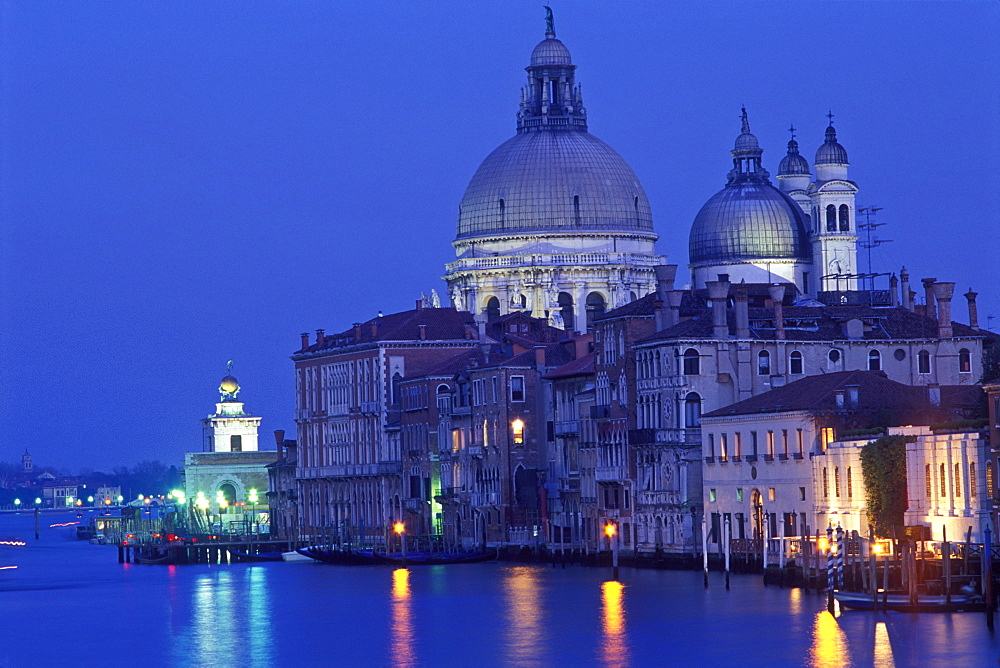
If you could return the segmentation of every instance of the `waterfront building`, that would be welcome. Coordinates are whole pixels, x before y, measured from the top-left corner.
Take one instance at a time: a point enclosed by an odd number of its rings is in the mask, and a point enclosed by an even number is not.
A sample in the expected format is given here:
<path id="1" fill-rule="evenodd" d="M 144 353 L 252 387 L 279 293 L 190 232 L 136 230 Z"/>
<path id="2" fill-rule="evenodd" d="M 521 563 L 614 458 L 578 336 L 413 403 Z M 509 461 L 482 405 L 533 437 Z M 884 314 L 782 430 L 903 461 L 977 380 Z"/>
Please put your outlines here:
<path id="1" fill-rule="evenodd" d="M 470 181 L 459 206 L 455 261 L 447 265 L 446 279 L 452 304 L 459 309 L 493 318 L 520 309 L 568 331 L 585 331 L 595 316 L 655 291 L 654 267 L 664 262 L 654 249 L 656 239 L 649 204 L 638 178 L 620 155 L 588 131 L 588 118 L 568 48 L 556 36 L 550 17 L 544 39 L 533 49 L 527 69 L 529 83 L 522 91 L 515 136 L 502 144 L 485 159 Z"/>
<path id="2" fill-rule="evenodd" d="M 298 486 L 296 478 L 297 450 L 297 441 L 293 439 L 285 439 L 285 430 L 275 430 L 274 433 L 279 459 L 267 465 L 268 485 L 266 494 L 269 511 L 270 534 L 274 537 L 284 539 L 293 539 L 297 537 L 299 525 L 299 507 Z"/>
<path id="3" fill-rule="evenodd" d="M 245 520 L 244 512 L 262 512 L 267 510 L 266 495 L 268 488 L 267 466 L 278 459 L 279 452 L 259 450 L 258 434 L 261 418 L 246 412 L 244 402 L 239 400 L 240 387 L 235 377 L 228 373 L 220 383 L 218 390 L 220 397 L 215 412 L 202 420 L 202 452 L 186 452 L 184 463 L 185 494 L 192 514 L 198 510 L 195 506 L 200 493 L 210 506 L 202 512 L 218 517 L 217 523 L 227 526 Z M 256 491 L 258 501 L 254 503 L 251 489 Z"/>
<path id="4" fill-rule="evenodd" d="M 906 463 L 908 499 L 907 524 L 932 526 L 938 541 L 944 524 L 953 538 L 982 514 L 985 485 L 985 444 L 978 434 L 949 434 L 948 419 L 974 417 L 982 394 L 977 386 L 915 387 L 892 381 L 881 371 L 844 371 L 812 376 L 701 415 L 704 504 L 710 543 L 720 545 L 722 524 L 730 521 L 733 539 L 801 536 L 825 530 L 830 523 L 867 535 L 866 505 L 860 459 L 861 447 L 885 433 L 914 435 L 914 442 L 907 445 Z M 932 499 L 924 493 L 924 471 L 932 471 L 934 482 Z M 953 475 L 964 476 L 964 482 L 953 483 Z"/>
<path id="5" fill-rule="evenodd" d="M 984 384 L 983 388 L 987 395 L 988 417 L 988 429 L 990 449 L 989 460 L 986 465 L 986 497 L 991 500 L 992 527 L 1000 527 L 1000 490 L 996 478 L 996 473 L 1000 464 L 1000 379 L 991 379 L 991 382 Z M 993 364 L 1000 366 L 1000 356 L 992 358 Z"/>

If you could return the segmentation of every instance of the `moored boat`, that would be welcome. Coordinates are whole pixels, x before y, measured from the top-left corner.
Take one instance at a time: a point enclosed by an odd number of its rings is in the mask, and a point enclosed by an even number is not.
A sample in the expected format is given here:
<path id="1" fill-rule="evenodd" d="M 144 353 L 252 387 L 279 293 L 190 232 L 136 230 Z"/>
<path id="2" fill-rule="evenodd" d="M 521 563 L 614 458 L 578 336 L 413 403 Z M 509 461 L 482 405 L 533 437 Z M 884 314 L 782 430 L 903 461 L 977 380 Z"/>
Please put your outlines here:
<path id="1" fill-rule="evenodd" d="M 431 565 L 445 565 L 454 564 L 477 563 L 493 560 L 497 558 L 497 552 L 493 551 L 477 551 L 479 552 L 461 553 L 408 553 L 404 556 L 393 554 L 372 553 L 372 555 L 378 562 L 398 565 L 412 566 Z"/>
<path id="2" fill-rule="evenodd" d="M 228 549 L 229 553 L 238 561 L 245 562 L 266 562 L 283 561 L 283 553 L 279 551 L 256 553 L 250 553 L 232 549 Z"/>
<path id="3" fill-rule="evenodd" d="M 367 565 L 381 563 L 375 557 L 373 552 L 368 551 L 331 549 L 323 546 L 311 546 L 298 549 L 297 553 L 305 558 L 331 564 L 342 565 Z"/>
<path id="4" fill-rule="evenodd" d="M 916 603 L 911 602 L 909 594 L 903 593 L 878 593 L 877 609 L 873 596 L 868 593 L 835 591 L 834 597 L 842 607 L 859 610 L 879 610 L 901 612 L 983 612 L 987 609 L 985 602 L 979 597 L 969 597 L 961 594 L 952 596 L 950 602 L 945 595 L 923 595 L 919 596 Z"/>

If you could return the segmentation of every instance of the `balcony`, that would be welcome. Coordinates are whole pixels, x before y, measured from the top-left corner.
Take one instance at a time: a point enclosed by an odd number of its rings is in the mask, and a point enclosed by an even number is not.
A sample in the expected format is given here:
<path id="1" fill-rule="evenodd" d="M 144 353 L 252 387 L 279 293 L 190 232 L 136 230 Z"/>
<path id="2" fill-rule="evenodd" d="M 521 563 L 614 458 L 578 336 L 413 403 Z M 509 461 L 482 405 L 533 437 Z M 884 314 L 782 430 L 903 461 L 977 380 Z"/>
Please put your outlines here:
<path id="1" fill-rule="evenodd" d="M 484 446 L 480 444 L 475 445 L 468 445 L 465 449 L 469 456 L 476 457 L 484 457 Z"/>
<path id="2" fill-rule="evenodd" d="M 652 444 L 657 442 L 656 437 L 656 429 L 634 429 L 628 431 L 628 440 L 630 444 L 639 445 Z"/>
<path id="3" fill-rule="evenodd" d="M 406 510 L 414 512 L 423 512 L 427 507 L 427 503 L 421 499 L 409 498 L 404 500 L 404 505 Z"/>
<path id="4" fill-rule="evenodd" d="M 575 435 L 579 433 L 579 420 L 566 420 L 564 421 L 556 421 L 554 424 L 554 435 L 558 437 Z"/>
<path id="5" fill-rule="evenodd" d="M 792 457 L 796 460 L 802 460 L 803 458 L 803 454 L 801 453 L 793 453 Z"/>
<path id="6" fill-rule="evenodd" d="M 400 474 L 402 471 L 402 462 L 381 462 L 377 464 L 377 475 L 387 475 Z"/>
<path id="7" fill-rule="evenodd" d="M 769 454 L 768 455 L 764 455 L 763 460 L 766 462 L 770 462 L 774 461 L 774 456 Z"/>
<path id="8" fill-rule="evenodd" d="M 677 503 L 678 493 L 675 491 L 657 490 L 659 491 L 640 491 L 636 493 L 636 500 L 637 506 L 642 506 L 665 505 Z"/>
<path id="9" fill-rule="evenodd" d="M 627 470 L 625 466 L 597 466 L 595 472 L 595 479 L 599 482 L 616 482 L 623 481 L 628 479 Z"/>
<path id="10" fill-rule="evenodd" d="M 591 407 L 591 419 L 608 419 L 610 416 L 610 405 L 597 405 Z"/>

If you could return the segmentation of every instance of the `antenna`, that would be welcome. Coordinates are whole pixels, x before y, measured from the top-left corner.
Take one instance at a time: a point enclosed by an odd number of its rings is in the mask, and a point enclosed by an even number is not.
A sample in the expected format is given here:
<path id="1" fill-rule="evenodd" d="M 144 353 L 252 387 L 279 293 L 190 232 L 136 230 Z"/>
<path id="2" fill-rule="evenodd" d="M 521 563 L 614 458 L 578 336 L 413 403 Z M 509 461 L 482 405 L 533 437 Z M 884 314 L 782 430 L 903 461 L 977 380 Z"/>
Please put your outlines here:
<path id="1" fill-rule="evenodd" d="M 872 264 L 872 249 L 886 243 L 890 243 L 893 240 L 873 238 L 873 233 L 878 227 L 886 225 L 886 223 L 873 222 L 878 211 L 883 210 L 884 207 L 870 206 L 865 207 L 860 207 L 856 210 L 860 214 L 864 214 L 865 222 L 857 225 L 858 229 L 866 233 L 866 240 L 860 243 L 861 247 L 867 249 L 867 273 L 864 277 L 868 279 L 869 283 L 869 291 L 874 292 L 874 279 L 876 275 L 873 271 Z"/>

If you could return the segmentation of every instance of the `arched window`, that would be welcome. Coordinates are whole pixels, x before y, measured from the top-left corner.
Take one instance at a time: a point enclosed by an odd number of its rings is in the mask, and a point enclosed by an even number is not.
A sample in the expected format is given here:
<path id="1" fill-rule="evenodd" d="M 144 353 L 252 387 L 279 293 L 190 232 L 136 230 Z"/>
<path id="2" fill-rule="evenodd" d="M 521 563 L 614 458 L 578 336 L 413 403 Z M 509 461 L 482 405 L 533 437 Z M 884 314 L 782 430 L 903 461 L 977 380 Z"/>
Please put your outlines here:
<path id="1" fill-rule="evenodd" d="M 685 397 L 685 428 L 691 428 L 700 426 L 701 406 L 701 398 L 699 394 L 692 392 Z"/>
<path id="2" fill-rule="evenodd" d="M 803 357 L 801 352 L 797 351 L 793 351 L 790 355 L 789 360 L 789 372 L 792 374 L 803 374 Z"/>
<path id="3" fill-rule="evenodd" d="M 398 404 L 401 399 L 400 390 L 399 385 L 403 377 L 397 372 L 393 374 L 391 381 L 391 404 Z"/>
<path id="4" fill-rule="evenodd" d="M 574 220 L 574 224 L 578 226 L 581 225 L 580 204 L 580 199 L 578 195 L 574 195 L 573 198 Z"/>
<path id="5" fill-rule="evenodd" d="M 499 201 L 499 223 L 501 229 L 505 227 L 505 201 L 501 198 Z"/>
<path id="6" fill-rule="evenodd" d="M 850 217 L 849 208 L 845 203 L 839 206 L 839 231 L 850 231 Z"/>
<path id="7" fill-rule="evenodd" d="M 757 370 L 758 375 L 770 375 L 771 371 L 770 362 L 770 354 L 767 350 L 759 352 Z"/>
<path id="8" fill-rule="evenodd" d="M 941 497 L 947 497 L 947 483 L 945 463 L 941 463 L 939 472 L 940 494 Z"/>
<path id="9" fill-rule="evenodd" d="M 976 493 L 977 486 L 976 473 L 976 467 L 975 462 L 970 462 L 969 467 L 969 475 L 970 479 L 969 484 L 969 495 L 970 499 L 975 499 L 977 494 Z"/>
<path id="10" fill-rule="evenodd" d="M 971 354 L 969 350 L 965 348 L 959 350 L 958 358 L 959 360 L 959 372 L 964 373 L 971 373 Z"/>
<path id="11" fill-rule="evenodd" d="M 925 350 L 919 351 L 917 356 L 918 360 L 918 373 L 923 374 L 927 374 L 931 373 L 931 364 L 930 353 Z"/>
<path id="12" fill-rule="evenodd" d="M 879 351 L 875 350 L 871 350 L 868 355 L 868 371 L 881 371 L 881 357 Z"/>
<path id="13" fill-rule="evenodd" d="M 852 468 L 847 466 L 847 498 L 853 498 L 852 479 Z"/>
<path id="14" fill-rule="evenodd" d="M 694 349 L 689 349 L 685 351 L 683 359 L 683 375 L 700 375 L 700 360 L 698 352 Z"/>
<path id="15" fill-rule="evenodd" d="M 560 292 L 558 296 L 558 302 L 564 325 L 565 331 L 575 331 L 574 305 L 572 296 L 568 293 L 564 292 Z"/>
<path id="16" fill-rule="evenodd" d="M 586 311 L 587 325 L 588 329 L 593 327 L 594 320 L 598 317 L 604 314 L 606 305 L 604 297 L 599 292 L 591 292 L 586 299 Z"/>
<path id="17" fill-rule="evenodd" d="M 839 498 L 841 495 L 840 477 L 839 472 L 839 467 L 834 467 L 834 489 L 835 497 Z"/>
<path id="18" fill-rule="evenodd" d="M 926 463 L 925 468 L 925 477 L 926 495 L 929 500 L 933 496 L 933 491 L 931 465 Z"/>
<path id="19" fill-rule="evenodd" d="M 486 308 L 485 310 L 488 322 L 498 319 L 500 316 L 500 303 L 498 298 L 494 296 L 489 298 L 486 304 Z"/>
<path id="20" fill-rule="evenodd" d="M 826 207 L 826 231 L 833 232 L 837 230 L 837 213 L 836 208 L 832 203 Z"/>
<path id="21" fill-rule="evenodd" d="M 962 492 L 962 486 L 961 481 L 962 477 L 961 473 L 961 463 L 954 463 L 954 479 L 953 483 L 954 489 L 954 494 L 956 498 L 961 498 Z"/>

